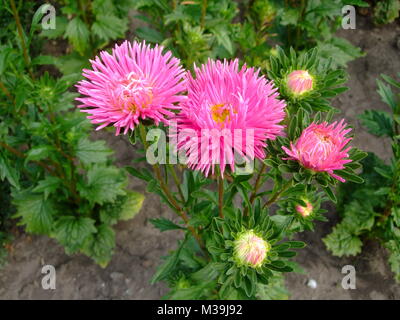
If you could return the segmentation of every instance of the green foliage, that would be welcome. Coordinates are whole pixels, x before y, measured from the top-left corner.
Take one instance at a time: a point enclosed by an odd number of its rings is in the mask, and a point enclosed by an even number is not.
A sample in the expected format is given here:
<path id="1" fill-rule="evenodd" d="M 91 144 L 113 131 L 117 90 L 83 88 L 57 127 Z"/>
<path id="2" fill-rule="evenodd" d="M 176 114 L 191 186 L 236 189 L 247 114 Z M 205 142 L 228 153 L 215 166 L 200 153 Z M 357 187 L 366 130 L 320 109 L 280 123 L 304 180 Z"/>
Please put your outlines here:
<path id="1" fill-rule="evenodd" d="M 89 0 L 85 1 L 63 0 L 56 1 L 61 5 L 61 14 L 57 11 L 56 29 L 42 30 L 39 36 L 43 39 L 49 39 L 61 41 L 62 38 L 67 39 L 72 49 L 69 53 L 59 57 L 54 57 L 46 63 L 54 64 L 64 75 L 75 75 L 75 77 L 79 77 L 80 70 L 87 65 L 88 60 L 92 58 L 94 53 L 98 50 L 103 49 L 112 41 L 124 37 L 128 29 L 128 14 L 129 10 L 135 2 L 131 0 L 121 0 L 117 1 L 109 0 Z M 41 12 L 39 7 L 37 12 Z"/>
<path id="2" fill-rule="evenodd" d="M 54 237 L 65 249 L 68 254 L 80 252 L 89 256 L 102 266 L 106 266 L 111 258 L 115 242 L 115 235 L 111 226 L 120 220 L 132 218 L 141 208 L 143 201 L 141 194 L 126 190 L 127 178 L 125 171 L 112 165 L 110 157 L 112 153 L 103 140 L 93 141 L 89 137 L 91 126 L 83 114 L 76 110 L 72 110 L 77 94 L 69 90 L 71 78 L 67 77 L 55 78 L 40 70 L 34 62 L 40 60 L 45 64 L 50 60 L 44 56 L 26 59 L 24 55 L 29 55 L 29 45 L 22 52 L 14 38 L 9 40 L 6 45 L 0 47 L 1 72 L 0 77 L 1 90 L 0 115 L 0 177 L 2 184 L 7 187 L 2 198 L 1 227 L 0 234 L 1 248 L 8 241 L 7 230 L 11 213 L 27 232 Z M 89 34 L 86 24 L 77 15 L 67 25 L 65 35 L 75 45 L 78 52 L 82 53 L 87 49 Z M 34 34 L 22 30 L 26 46 L 30 43 Z M 31 31 L 42 16 L 39 12 L 33 16 Z M 68 4 L 73 7 L 76 2 L 72 1 Z M 14 207 L 6 203 L 12 203 Z"/>
<path id="3" fill-rule="evenodd" d="M 170 230 L 181 229 L 185 229 L 180 226 L 165 218 L 158 218 L 156 219 L 151 219 L 150 222 L 157 228 L 162 232 L 165 231 Z"/>
<path id="4" fill-rule="evenodd" d="M 284 282 L 284 277 L 278 274 L 276 274 L 270 279 L 269 284 L 265 285 L 264 284 L 260 284 L 257 290 L 257 297 L 261 300 L 288 300 L 289 298 L 289 294 L 287 290 L 285 288 Z"/>
<path id="5" fill-rule="evenodd" d="M 393 113 L 374 110 L 367 110 L 360 117 L 362 123 L 370 133 L 380 137 L 385 136 L 391 138 L 393 155 L 389 165 L 372 152 L 362 161 L 363 169 L 361 176 L 366 183 L 358 187 L 351 183 L 340 186 L 338 208 L 342 218 L 341 222 L 334 227 L 333 232 L 323 240 L 327 247 L 336 256 L 355 255 L 361 252 L 363 238 L 373 238 L 379 240 L 388 250 L 390 255 L 389 262 L 397 280 L 400 281 L 400 270 L 399 266 L 400 256 L 399 246 L 400 240 L 400 214 L 399 210 L 400 204 L 400 146 L 399 142 L 400 108 L 399 98 L 393 92 L 390 86 L 400 89 L 400 82 L 382 74 L 385 83 L 378 80 L 378 91 L 383 101 L 392 108 Z"/>
<path id="6" fill-rule="evenodd" d="M 65 36 L 75 48 L 77 52 L 83 55 L 85 51 L 87 48 L 90 35 L 89 29 L 86 25 L 79 17 L 74 17 L 68 24 L 65 31 Z"/>
<path id="7" fill-rule="evenodd" d="M 382 111 L 374 110 L 366 110 L 363 114 L 359 116 L 361 120 L 363 126 L 367 128 L 368 132 L 374 135 L 379 136 L 389 136 L 389 137 L 393 136 L 393 121 L 390 114 L 386 112 Z"/>
<path id="8" fill-rule="evenodd" d="M 379 25 L 380 24 L 385 24 L 392 23 L 395 19 L 399 17 L 400 7 L 400 1 L 398 0 L 383 0 L 377 2 L 373 12 L 374 18 L 374 22 Z"/>
<path id="9" fill-rule="evenodd" d="M 277 15 L 277 22 L 271 31 L 279 34 L 285 48 L 292 46 L 297 50 L 318 47 L 321 60 L 332 60 L 333 67 L 344 67 L 350 61 L 363 55 L 360 49 L 355 47 L 349 42 L 344 39 L 335 37 L 334 34 L 340 28 L 343 15 L 341 11 L 343 6 L 349 4 L 359 6 L 365 6 L 367 2 L 361 1 L 331 0 L 311 0 L 307 1 L 288 2 L 284 1 L 267 1 L 275 4 Z"/>
<path id="10" fill-rule="evenodd" d="M 361 6 L 367 5 L 364 1 L 320 0 L 291 2 L 287 1 L 268 0 L 244 1 L 239 3 L 232 0 L 216 0 L 185 2 L 173 1 L 136 1 L 135 8 L 141 13 L 135 17 L 147 25 L 139 27 L 135 30 L 136 36 L 150 42 L 161 43 L 174 52 L 183 62 L 187 68 L 192 68 L 194 62 L 201 63 L 208 58 L 232 58 L 236 56 L 242 56 L 247 64 L 265 69 L 269 69 L 268 60 L 271 53 L 276 52 L 272 44 L 281 43 L 286 47 L 294 46 L 297 51 L 310 49 L 317 46 L 320 50 L 320 58 L 327 61 L 331 58 L 333 67 L 343 67 L 350 61 L 363 55 L 360 50 L 347 41 L 333 36 L 340 25 L 342 16 L 341 9 L 346 3 Z"/>

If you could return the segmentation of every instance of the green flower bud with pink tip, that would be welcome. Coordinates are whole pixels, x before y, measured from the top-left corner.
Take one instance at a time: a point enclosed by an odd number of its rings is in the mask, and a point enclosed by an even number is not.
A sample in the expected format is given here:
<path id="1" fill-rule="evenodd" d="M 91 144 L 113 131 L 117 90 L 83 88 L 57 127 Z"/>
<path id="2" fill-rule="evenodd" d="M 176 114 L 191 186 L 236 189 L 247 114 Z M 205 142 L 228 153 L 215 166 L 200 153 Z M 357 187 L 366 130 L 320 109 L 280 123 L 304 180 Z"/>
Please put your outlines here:
<path id="1" fill-rule="evenodd" d="M 314 83 L 314 79 L 312 75 L 306 70 L 298 70 L 291 72 L 287 77 L 287 86 L 290 92 L 296 96 L 299 96 L 303 94 L 312 90 L 313 88 Z"/>
<path id="2" fill-rule="evenodd" d="M 261 267 L 267 256 L 267 255 L 271 248 L 271 245 L 266 241 L 255 233 L 252 229 L 244 232 L 240 234 L 234 242 L 234 253 L 236 262 L 240 265 L 245 265 L 254 268 Z"/>
<path id="3" fill-rule="evenodd" d="M 305 218 L 309 216 L 312 212 L 313 210 L 313 206 L 308 200 L 304 199 L 303 200 L 306 204 L 306 206 L 297 205 L 295 208 L 298 213 Z"/>

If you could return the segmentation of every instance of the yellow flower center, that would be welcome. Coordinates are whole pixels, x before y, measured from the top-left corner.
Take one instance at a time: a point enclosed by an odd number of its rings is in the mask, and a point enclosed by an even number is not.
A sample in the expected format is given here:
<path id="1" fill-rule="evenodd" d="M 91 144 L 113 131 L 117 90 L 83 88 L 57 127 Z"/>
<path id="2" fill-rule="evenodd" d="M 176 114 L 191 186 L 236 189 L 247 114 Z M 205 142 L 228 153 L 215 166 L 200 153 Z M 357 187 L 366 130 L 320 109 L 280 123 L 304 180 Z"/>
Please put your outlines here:
<path id="1" fill-rule="evenodd" d="M 226 120 L 230 121 L 230 112 L 229 108 L 224 105 L 226 104 L 218 104 L 211 106 L 211 111 L 212 119 L 216 122 L 221 124 L 222 123 L 226 122 Z"/>

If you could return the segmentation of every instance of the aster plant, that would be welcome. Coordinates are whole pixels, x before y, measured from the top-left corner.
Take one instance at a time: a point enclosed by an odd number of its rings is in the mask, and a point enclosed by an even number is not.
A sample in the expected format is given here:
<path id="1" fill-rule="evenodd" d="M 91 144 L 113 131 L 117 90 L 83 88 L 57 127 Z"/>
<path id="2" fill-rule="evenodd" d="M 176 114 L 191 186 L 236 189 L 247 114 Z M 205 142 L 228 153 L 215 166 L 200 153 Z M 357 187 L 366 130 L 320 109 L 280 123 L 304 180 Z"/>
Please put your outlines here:
<path id="1" fill-rule="evenodd" d="M 114 126 L 117 134 L 126 133 L 134 145 L 139 139 L 152 170 L 130 166 L 125 169 L 132 175 L 147 182 L 147 191 L 157 193 L 164 203 L 177 213 L 178 220 L 171 220 L 161 217 L 150 220 L 161 232 L 184 232 L 177 248 L 166 256 L 151 282 L 165 280 L 172 289 L 166 296 L 171 299 L 271 299 L 281 297 L 272 295 L 282 283 L 282 273 L 298 271 L 299 267 L 292 259 L 305 243 L 295 240 L 296 233 L 313 227 L 314 220 L 324 220 L 321 204 L 328 199 L 335 201 L 334 189 L 338 183 L 349 181 L 362 182 L 355 172 L 365 154 L 350 145 L 352 132 L 344 120 L 332 121 L 335 109 L 330 106 L 330 98 L 343 91 L 344 71 L 333 71 L 328 64 L 319 63 L 315 50 L 297 56 L 293 49 L 288 56 L 278 47 L 278 58 L 272 57 L 270 74 L 262 75 L 259 69 L 246 66 L 237 59 L 229 61 L 208 60 L 205 64 L 192 66 L 194 71 L 183 72 L 178 60 L 160 46 L 151 47 L 138 42 L 126 43 L 113 49 L 112 54 L 102 53 L 92 63 L 92 70 L 84 70 L 86 79 L 78 84 L 83 105 L 81 110 L 90 114 L 89 119 L 101 127 Z"/>

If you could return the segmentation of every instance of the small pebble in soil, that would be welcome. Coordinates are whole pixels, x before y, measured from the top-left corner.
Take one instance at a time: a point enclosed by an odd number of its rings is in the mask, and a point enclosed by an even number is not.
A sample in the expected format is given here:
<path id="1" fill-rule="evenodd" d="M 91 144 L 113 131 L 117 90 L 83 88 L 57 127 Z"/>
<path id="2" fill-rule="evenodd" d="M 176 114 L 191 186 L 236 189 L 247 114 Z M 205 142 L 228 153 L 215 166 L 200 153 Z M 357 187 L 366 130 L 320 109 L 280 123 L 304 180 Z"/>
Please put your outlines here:
<path id="1" fill-rule="evenodd" d="M 112 272 L 110 276 L 113 281 L 117 281 L 123 279 L 124 277 L 124 275 L 122 273 L 118 272 Z"/>
<path id="2" fill-rule="evenodd" d="M 312 279 L 309 279 L 307 283 L 307 286 L 313 289 L 316 289 L 317 288 L 317 284 L 316 280 Z"/>

